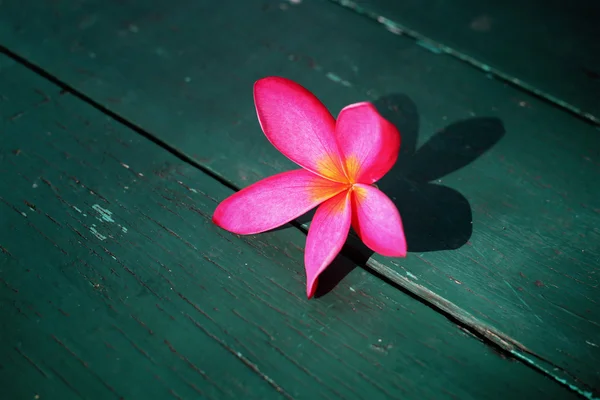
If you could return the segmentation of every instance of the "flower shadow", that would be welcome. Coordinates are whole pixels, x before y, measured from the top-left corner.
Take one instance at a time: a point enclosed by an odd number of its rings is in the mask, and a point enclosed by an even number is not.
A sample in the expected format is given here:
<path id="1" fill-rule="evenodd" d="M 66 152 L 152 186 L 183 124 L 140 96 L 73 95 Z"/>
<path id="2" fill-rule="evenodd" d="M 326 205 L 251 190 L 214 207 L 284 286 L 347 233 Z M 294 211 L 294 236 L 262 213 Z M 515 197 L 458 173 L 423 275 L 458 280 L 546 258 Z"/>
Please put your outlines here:
<path id="1" fill-rule="evenodd" d="M 419 118 L 416 106 L 408 96 L 400 94 L 393 94 L 379 98 L 374 104 L 382 116 L 395 125 L 402 135 L 401 149 L 398 160 L 395 165 L 376 185 L 394 201 L 402 217 L 409 252 L 425 252 L 458 249 L 468 242 L 472 233 L 472 212 L 468 200 L 456 190 L 435 182 L 443 177 L 468 165 L 494 146 L 505 134 L 503 123 L 498 118 L 484 117 L 466 119 L 453 123 L 435 134 L 423 145 L 417 149 L 417 142 L 419 127 Z M 320 297 L 334 288 L 356 265 L 338 256 L 320 277 L 316 297 Z M 355 235 L 351 235 L 344 249 L 350 254 L 355 263 L 364 264 L 373 253 Z"/>

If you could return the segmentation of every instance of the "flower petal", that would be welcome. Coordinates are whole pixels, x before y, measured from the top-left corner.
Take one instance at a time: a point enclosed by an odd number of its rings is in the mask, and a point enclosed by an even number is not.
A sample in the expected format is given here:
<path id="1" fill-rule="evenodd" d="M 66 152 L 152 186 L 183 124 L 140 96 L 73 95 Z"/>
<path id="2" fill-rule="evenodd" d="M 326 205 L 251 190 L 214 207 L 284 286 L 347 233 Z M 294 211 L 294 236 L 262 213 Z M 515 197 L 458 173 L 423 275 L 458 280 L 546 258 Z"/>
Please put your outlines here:
<path id="1" fill-rule="evenodd" d="M 336 133 L 339 146 L 344 156 L 346 170 L 352 183 L 358 182 L 368 184 L 374 183 L 387 173 L 395 163 L 398 157 L 401 139 L 398 131 L 395 126 L 381 116 L 372 104 L 364 102 L 346 106 L 339 114 L 336 126 Z"/>
<path id="2" fill-rule="evenodd" d="M 352 200 L 353 218 L 352 225 L 354 229 L 365 244 L 372 250 L 384 256 L 399 257 L 405 257 L 407 252 L 406 240 L 400 215 L 396 207 L 390 199 L 382 192 L 378 189 L 368 185 L 358 184 L 354 186 Z"/>
<path id="3" fill-rule="evenodd" d="M 263 232 L 281 226 L 307 212 L 322 202 L 345 190 L 347 186 L 318 176 L 308 171 L 300 169 L 277 174 L 255 183 L 232 195 L 219 204 L 213 215 L 213 222 L 222 228 L 237 234 L 253 234 Z"/>
<path id="4" fill-rule="evenodd" d="M 347 238 L 351 224 L 351 214 L 350 191 L 345 191 L 338 194 L 334 197 L 326 201 L 318 207 L 310 226 L 307 238 L 305 254 L 305 266 L 307 277 L 307 297 L 310 298 L 314 295 L 317 285 L 318 276 L 323 272 L 340 252 Z"/>
<path id="5" fill-rule="evenodd" d="M 258 118 L 262 129 L 268 139 L 280 152 L 291 160 L 304 168 L 324 177 L 337 181 L 346 181 L 342 165 L 342 159 L 335 136 L 335 120 L 325 106 L 310 92 L 300 85 L 288 79 L 277 77 L 267 77 L 257 81 L 254 86 L 254 97 Z"/>

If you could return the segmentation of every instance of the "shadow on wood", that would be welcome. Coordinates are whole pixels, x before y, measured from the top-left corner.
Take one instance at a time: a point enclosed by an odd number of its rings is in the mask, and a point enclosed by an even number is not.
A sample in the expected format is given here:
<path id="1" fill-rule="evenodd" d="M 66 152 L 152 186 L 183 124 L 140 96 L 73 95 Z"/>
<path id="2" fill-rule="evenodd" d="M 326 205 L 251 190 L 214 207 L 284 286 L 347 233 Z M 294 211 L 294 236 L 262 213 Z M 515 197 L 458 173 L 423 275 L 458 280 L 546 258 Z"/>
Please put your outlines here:
<path id="1" fill-rule="evenodd" d="M 409 252 L 425 252 L 457 249 L 467 243 L 472 233 L 472 214 L 470 205 L 467 199 L 457 191 L 438 182 L 441 178 L 470 164 L 496 144 L 505 134 L 503 123 L 499 119 L 487 117 L 467 119 L 453 123 L 431 137 L 424 145 L 417 149 L 417 142 L 419 127 L 419 118 L 415 104 L 407 96 L 400 94 L 393 94 L 378 99 L 374 104 L 380 113 L 397 127 L 402 137 L 401 151 L 397 163 L 376 185 L 394 201 L 402 217 Z M 320 277 L 316 297 L 324 295 L 336 286 L 356 265 L 341 262 L 338 257 Z M 358 265 L 364 265 L 373 253 L 357 237 L 350 235 L 345 250 Z M 308 222 L 306 214 L 297 221 L 303 223 Z"/>
<path id="2" fill-rule="evenodd" d="M 431 137 L 424 145 L 417 149 L 417 141 L 419 125 L 418 113 L 413 102 L 406 95 L 390 95 L 379 99 L 374 103 L 381 114 L 398 128 L 402 136 L 402 146 L 398 161 L 391 171 L 376 184 L 394 201 L 401 214 L 407 239 L 408 251 L 413 252 L 423 252 L 458 249 L 466 243 L 472 235 L 472 212 L 468 201 L 462 194 L 451 188 L 440 184 L 443 177 L 468 165 L 492 147 L 504 136 L 505 132 L 502 122 L 496 118 L 471 118 L 453 123 Z"/>

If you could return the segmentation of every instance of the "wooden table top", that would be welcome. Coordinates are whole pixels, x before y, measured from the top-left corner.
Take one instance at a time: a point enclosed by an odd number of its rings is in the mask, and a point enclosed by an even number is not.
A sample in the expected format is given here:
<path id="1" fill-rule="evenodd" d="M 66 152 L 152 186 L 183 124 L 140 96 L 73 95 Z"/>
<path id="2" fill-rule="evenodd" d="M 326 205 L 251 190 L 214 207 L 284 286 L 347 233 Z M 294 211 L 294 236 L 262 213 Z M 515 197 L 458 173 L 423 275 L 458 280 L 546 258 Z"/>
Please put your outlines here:
<path id="1" fill-rule="evenodd" d="M 187 0 L 134 2 L 67 1 L 30 3 L 7 0 L 0 2 L 0 313 L 0 386 L 10 399 L 135 398 L 441 399 L 599 398 L 600 394 L 600 199 L 600 134 L 594 121 L 461 61 L 375 23 L 365 10 L 398 10 L 383 1 L 363 2 L 361 10 L 325 0 L 217 2 Z M 268 74 L 289 77 L 313 91 L 336 116 L 343 105 L 369 100 L 402 132 L 401 158 L 377 186 L 395 201 L 405 224 L 409 254 L 405 259 L 387 258 L 365 250 L 354 235 L 321 280 L 323 289 L 316 298 L 306 300 L 303 256 L 310 216 L 276 231 L 250 236 L 231 235 L 210 222 L 216 205 L 236 190 L 294 165 L 267 142 L 257 121 L 252 96 L 252 83 Z M 556 88 L 555 96 L 576 104 Z M 555 90 L 532 81 L 541 90 Z"/>

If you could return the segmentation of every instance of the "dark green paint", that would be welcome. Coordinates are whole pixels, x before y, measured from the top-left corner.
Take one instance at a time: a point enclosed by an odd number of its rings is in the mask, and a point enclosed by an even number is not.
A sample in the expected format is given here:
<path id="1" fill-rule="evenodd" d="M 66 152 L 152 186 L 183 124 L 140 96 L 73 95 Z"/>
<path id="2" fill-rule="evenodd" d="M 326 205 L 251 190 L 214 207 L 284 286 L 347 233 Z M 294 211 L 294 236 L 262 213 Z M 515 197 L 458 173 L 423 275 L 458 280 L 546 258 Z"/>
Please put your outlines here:
<path id="1" fill-rule="evenodd" d="M 328 294 L 310 302 L 304 298 L 303 249 L 305 236 L 294 227 L 251 237 L 239 237 L 220 230 L 211 223 L 210 216 L 219 199 L 231 194 L 231 190 L 136 134 L 19 65 L 0 56 L 1 135 L 0 164 L 0 320 L 0 385 L 5 399 L 50 399 L 175 398 L 316 399 L 453 398 L 470 399 L 535 398 L 572 399 L 575 395 L 527 367 L 499 355 L 430 308 L 357 268 Z M 348 269 L 353 264 L 341 258 L 335 268 Z"/>
<path id="2" fill-rule="evenodd" d="M 22 11 L 4 3 L 9 21 L 3 27 L 19 27 L 4 33 L 11 48 L 193 157 L 240 187 L 292 165 L 268 144 L 260 132 L 253 109 L 251 91 L 252 82 L 264 75 L 281 74 L 296 80 L 310 88 L 335 112 L 348 103 L 365 99 L 375 101 L 404 134 L 403 154 L 396 168 L 379 185 L 396 200 L 405 220 L 412 254 L 405 260 L 375 259 L 417 278 L 419 283 L 505 333 L 592 387 L 599 381 L 600 342 L 597 280 L 598 250 L 598 190 L 593 182 L 599 171 L 598 135 L 592 128 L 529 97 L 473 71 L 455 60 L 439 57 L 350 13 L 341 13 L 337 6 L 318 1 L 306 1 L 296 7 L 285 3 L 233 2 L 229 8 L 208 2 L 180 2 L 176 5 L 142 3 L 124 6 L 98 2 L 66 3 Z M 199 25 L 194 16 L 208 14 L 212 18 Z M 440 128 L 449 130 L 428 142 Z M 335 24 L 338 35 L 325 34 Z M 202 40 L 198 38 L 218 36 L 219 40 Z M 310 20 L 312 28 L 306 31 L 306 20 Z M 489 148 L 480 158 L 475 155 Z M 49 15 L 59 16 L 48 22 Z"/>
<path id="3" fill-rule="evenodd" d="M 566 2 L 559 0 L 543 0 L 531 1 L 509 0 L 497 1 L 487 0 L 330 0 L 338 4 L 365 15 L 383 24 L 392 32 L 406 34 L 418 40 L 433 51 L 451 54 L 483 70 L 488 71 L 549 100 L 600 125 L 600 104 L 598 100 L 600 87 L 600 24 L 600 6 L 594 0 L 577 0 Z"/>
<path id="4" fill-rule="evenodd" d="M 403 132 L 403 151 L 397 166 L 378 185 L 396 200 L 405 221 L 411 253 L 407 259 L 388 259 L 374 255 L 367 263 L 438 307 L 448 301 L 455 306 L 442 309 L 484 331 L 487 325 L 538 355 L 540 368 L 583 391 L 599 386 L 600 345 L 598 276 L 600 194 L 596 182 L 600 167 L 598 132 L 589 125 L 488 77 L 449 57 L 435 55 L 408 39 L 390 33 L 376 24 L 326 1 L 304 0 L 299 6 L 288 3 L 179 1 L 164 3 L 75 2 L 39 3 L 24 10 L 17 1 L 5 0 L 0 15 L 0 36 L 6 46 L 185 153 L 240 188 L 264 177 L 294 166 L 270 146 L 258 128 L 250 91 L 254 80 L 266 75 L 285 75 L 313 90 L 335 114 L 347 103 L 371 99 Z M 301 279 L 293 293 L 302 294 Z"/>

